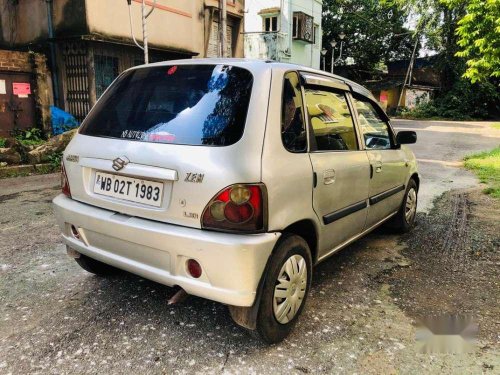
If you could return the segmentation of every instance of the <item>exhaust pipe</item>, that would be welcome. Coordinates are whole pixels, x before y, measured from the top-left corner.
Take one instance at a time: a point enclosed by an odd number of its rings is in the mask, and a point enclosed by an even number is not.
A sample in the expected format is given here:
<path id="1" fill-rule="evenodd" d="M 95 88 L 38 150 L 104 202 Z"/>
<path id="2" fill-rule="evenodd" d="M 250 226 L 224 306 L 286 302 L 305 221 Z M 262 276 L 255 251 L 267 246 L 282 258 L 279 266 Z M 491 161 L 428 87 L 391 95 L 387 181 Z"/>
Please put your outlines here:
<path id="1" fill-rule="evenodd" d="M 183 302 L 189 295 L 184 289 L 180 288 L 168 301 L 167 305 L 171 305 Z"/>

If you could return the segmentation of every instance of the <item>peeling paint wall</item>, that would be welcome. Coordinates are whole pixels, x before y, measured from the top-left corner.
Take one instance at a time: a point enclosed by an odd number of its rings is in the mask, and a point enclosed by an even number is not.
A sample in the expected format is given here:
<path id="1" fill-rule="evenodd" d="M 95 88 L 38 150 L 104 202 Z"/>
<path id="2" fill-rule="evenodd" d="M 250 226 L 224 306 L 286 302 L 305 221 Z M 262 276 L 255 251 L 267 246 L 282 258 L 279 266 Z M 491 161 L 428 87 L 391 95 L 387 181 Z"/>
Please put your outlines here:
<path id="1" fill-rule="evenodd" d="M 33 0 L 16 1 L 10 0 L 0 0 L 0 46 L 9 47 L 13 47 L 17 45 L 21 45 L 41 39 L 48 38 L 46 5 L 45 1 Z"/>

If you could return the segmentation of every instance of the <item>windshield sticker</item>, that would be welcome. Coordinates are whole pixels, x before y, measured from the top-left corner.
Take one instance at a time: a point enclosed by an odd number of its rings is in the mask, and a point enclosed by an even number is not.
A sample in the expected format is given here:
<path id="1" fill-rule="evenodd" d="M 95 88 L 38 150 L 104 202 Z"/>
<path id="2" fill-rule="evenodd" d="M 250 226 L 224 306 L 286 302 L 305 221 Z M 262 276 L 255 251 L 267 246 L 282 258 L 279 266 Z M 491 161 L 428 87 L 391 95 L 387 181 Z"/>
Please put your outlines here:
<path id="1" fill-rule="evenodd" d="M 175 135 L 165 131 L 157 132 L 148 132 L 133 130 L 124 130 L 121 135 L 121 139 L 122 138 L 145 141 L 156 142 L 164 142 L 166 143 L 175 141 L 176 137 Z"/>
<path id="2" fill-rule="evenodd" d="M 124 130 L 123 132 L 122 130 L 121 138 L 133 139 L 138 140 L 145 140 L 147 135 L 144 131 L 130 130 Z"/>
<path id="3" fill-rule="evenodd" d="M 157 142 L 171 142 L 175 141 L 176 137 L 176 136 L 170 133 L 166 132 L 160 132 L 162 133 L 150 134 L 148 136 L 148 141 Z"/>

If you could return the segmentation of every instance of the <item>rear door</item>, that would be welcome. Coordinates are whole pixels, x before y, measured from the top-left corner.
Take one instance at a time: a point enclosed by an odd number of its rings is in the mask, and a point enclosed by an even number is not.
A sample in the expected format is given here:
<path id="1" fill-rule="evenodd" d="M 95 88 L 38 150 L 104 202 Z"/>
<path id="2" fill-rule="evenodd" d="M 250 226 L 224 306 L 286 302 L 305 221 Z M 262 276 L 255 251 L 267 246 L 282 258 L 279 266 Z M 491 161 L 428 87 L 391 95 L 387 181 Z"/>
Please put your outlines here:
<path id="1" fill-rule="evenodd" d="M 357 116 L 362 139 L 370 164 L 369 206 L 366 227 L 371 227 L 399 209 L 405 190 L 405 177 L 407 173 L 407 165 L 404 152 L 396 146 L 394 134 L 387 117 L 376 103 L 358 94 L 353 94 L 353 101 L 357 112 Z"/>
<path id="2" fill-rule="evenodd" d="M 334 82 L 333 87 L 314 85 L 310 85 L 305 87 L 305 99 L 311 126 L 311 147 L 310 158 L 315 176 L 315 186 L 313 192 L 313 207 L 321 222 L 321 245 L 319 257 L 324 256 L 357 234 L 363 231 L 367 212 L 367 201 L 369 186 L 369 165 L 366 153 L 361 148 L 348 100 L 347 91 L 348 87 Z"/>

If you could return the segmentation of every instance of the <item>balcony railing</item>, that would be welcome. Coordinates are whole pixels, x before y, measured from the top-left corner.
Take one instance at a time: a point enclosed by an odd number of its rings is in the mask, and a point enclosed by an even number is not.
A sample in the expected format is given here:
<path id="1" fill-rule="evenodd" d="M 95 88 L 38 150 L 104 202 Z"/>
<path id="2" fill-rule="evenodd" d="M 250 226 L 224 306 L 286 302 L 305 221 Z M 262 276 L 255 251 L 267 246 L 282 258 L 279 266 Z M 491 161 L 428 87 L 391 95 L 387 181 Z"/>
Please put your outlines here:
<path id="1" fill-rule="evenodd" d="M 285 56 L 284 51 L 286 47 L 286 34 L 275 32 L 256 32 L 252 33 L 247 33 L 244 35 L 245 49 L 245 57 L 259 59 L 281 61 Z"/>

